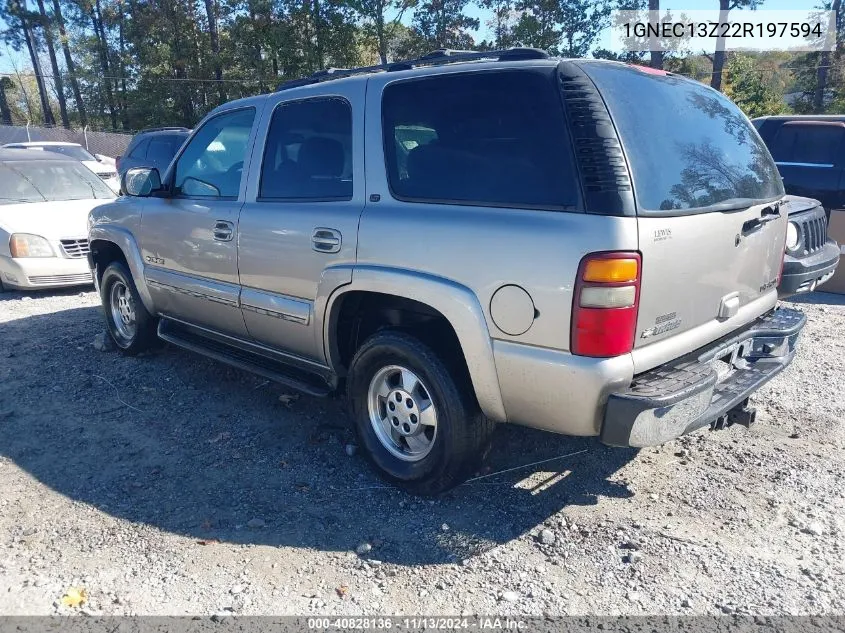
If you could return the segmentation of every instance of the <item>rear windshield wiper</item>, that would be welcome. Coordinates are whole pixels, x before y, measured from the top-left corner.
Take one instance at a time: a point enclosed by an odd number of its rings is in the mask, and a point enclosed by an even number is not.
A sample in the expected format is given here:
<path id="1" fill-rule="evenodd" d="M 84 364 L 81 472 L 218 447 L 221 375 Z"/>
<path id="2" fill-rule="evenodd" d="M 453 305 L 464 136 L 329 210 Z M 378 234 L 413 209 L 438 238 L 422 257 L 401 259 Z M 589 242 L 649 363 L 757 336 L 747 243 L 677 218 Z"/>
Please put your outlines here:
<path id="1" fill-rule="evenodd" d="M 780 201 L 778 198 L 770 199 L 734 198 L 717 203 L 703 208 L 703 210 L 710 211 L 730 211 L 747 209 L 750 207 L 761 204 L 768 204 L 766 208 L 775 208 L 775 213 L 779 214 Z"/>

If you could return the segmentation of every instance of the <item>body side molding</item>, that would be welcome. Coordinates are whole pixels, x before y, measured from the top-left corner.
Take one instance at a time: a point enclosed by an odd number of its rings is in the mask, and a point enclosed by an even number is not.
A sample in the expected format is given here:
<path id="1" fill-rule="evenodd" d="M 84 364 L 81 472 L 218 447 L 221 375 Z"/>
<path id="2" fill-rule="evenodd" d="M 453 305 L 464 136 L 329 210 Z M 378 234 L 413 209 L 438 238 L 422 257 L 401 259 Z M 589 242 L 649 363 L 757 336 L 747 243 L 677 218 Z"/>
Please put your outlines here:
<path id="1" fill-rule="evenodd" d="M 145 281 L 149 285 L 170 291 L 191 296 L 236 308 L 239 306 L 239 289 L 238 285 L 176 272 L 152 266 L 146 266 L 144 273 Z"/>
<path id="2" fill-rule="evenodd" d="M 272 293 L 245 287 L 241 289 L 240 302 L 242 309 L 307 326 L 310 322 L 311 310 L 310 302 L 277 293 Z"/>

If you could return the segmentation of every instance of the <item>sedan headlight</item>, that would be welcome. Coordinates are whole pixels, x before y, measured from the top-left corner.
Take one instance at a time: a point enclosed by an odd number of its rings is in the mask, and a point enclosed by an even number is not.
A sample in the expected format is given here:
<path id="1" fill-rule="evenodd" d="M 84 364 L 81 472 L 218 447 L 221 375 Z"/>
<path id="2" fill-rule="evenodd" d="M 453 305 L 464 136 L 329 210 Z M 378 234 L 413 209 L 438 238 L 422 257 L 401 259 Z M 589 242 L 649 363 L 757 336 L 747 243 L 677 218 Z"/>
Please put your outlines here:
<path id="1" fill-rule="evenodd" d="M 10 250 L 12 258 L 43 257 L 54 257 L 55 254 L 48 240 L 43 237 L 36 235 L 20 233 L 16 233 L 11 236 L 10 241 Z"/>
<path id="2" fill-rule="evenodd" d="M 799 246 L 800 240 L 800 232 L 798 226 L 795 222 L 789 222 L 787 227 L 786 242 L 786 248 L 790 251 L 795 250 Z"/>

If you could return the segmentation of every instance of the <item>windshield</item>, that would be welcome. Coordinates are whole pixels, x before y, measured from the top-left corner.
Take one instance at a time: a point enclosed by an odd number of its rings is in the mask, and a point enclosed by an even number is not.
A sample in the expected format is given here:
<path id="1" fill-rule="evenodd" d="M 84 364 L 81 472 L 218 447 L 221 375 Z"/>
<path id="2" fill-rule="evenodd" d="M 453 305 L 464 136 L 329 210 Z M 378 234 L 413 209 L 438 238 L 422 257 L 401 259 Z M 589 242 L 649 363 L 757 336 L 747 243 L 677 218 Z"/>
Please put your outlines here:
<path id="1" fill-rule="evenodd" d="M 766 147 L 744 114 L 728 98 L 698 82 L 674 76 L 651 74 L 622 64 L 593 63 L 583 65 L 601 91 L 617 129 L 630 165 L 639 211 L 662 211 L 685 210 L 689 212 L 731 209 L 774 199 L 783 195 L 783 186 L 776 167 Z"/>
<path id="2" fill-rule="evenodd" d="M 17 203 L 90 199 L 111 199 L 115 197 L 113 193 L 96 175 L 83 165 L 75 162 L 63 161 L 32 160 L 24 161 L 0 163 L 0 205 Z"/>
<path id="3" fill-rule="evenodd" d="M 50 145 L 41 146 L 42 150 L 63 155 L 79 161 L 97 161 L 96 157 L 80 146 L 76 146 L 70 145 L 66 146 Z"/>

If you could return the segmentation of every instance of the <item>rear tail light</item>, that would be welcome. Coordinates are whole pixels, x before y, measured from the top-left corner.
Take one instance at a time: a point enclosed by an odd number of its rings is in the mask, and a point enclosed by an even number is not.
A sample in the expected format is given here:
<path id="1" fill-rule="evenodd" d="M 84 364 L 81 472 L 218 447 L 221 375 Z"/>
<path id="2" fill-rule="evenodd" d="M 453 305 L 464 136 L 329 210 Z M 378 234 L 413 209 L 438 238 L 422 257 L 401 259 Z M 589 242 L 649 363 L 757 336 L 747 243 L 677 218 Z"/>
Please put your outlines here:
<path id="1" fill-rule="evenodd" d="M 580 264 L 574 291 L 571 333 L 571 352 L 577 355 L 595 357 L 613 357 L 630 352 L 633 348 L 638 312 L 642 261 L 639 252 L 605 252 L 590 254 L 583 258 Z"/>

